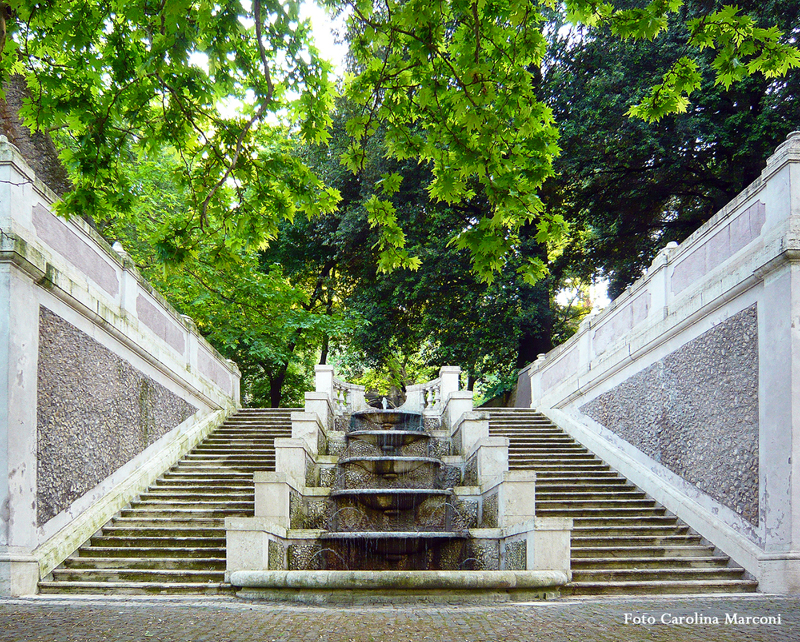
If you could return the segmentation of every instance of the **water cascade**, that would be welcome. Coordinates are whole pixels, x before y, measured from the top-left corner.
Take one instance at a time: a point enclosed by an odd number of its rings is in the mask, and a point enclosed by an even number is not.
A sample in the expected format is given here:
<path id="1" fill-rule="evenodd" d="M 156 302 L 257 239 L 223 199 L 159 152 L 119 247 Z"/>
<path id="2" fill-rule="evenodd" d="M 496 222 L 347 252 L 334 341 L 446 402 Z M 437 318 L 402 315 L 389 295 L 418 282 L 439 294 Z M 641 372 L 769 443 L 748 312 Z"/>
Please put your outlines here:
<path id="1" fill-rule="evenodd" d="M 317 392 L 307 393 L 305 412 L 292 413 L 292 439 L 275 439 L 276 472 L 255 472 L 255 517 L 227 519 L 227 577 L 243 597 L 278 600 L 325 601 L 396 601 L 408 599 L 437 599 L 463 595 L 472 599 L 525 599 L 552 597 L 569 578 L 569 538 L 572 520 L 535 519 L 533 475 L 526 471 L 508 471 L 508 439 L 488 435 L 488 422 L 483 414 L 472 412 L 472 393 L 458 390 L 458 368 L 443 368 L 437 381 L 409 387 L 407 403 L 396 409 L 366 407 L 363 388 L 335 380 L 329 366 L 317 367 Z"/>
<path id="2" fill-rule="evenodd" d="M 328 530 L 319 539 L 329 552 L 324 558 L 325 568 L 344 570 L 428 570 L 457 569 L 467 556 L 468 522 L 456 508 L 453 488 L 446 488 L 448 478 L 441 458 L 437 457 L 433 439 L 424 429 L 423 413 L 383 409 L 371 409 L 353 412 L 345 436 L 345 448 L 338 461 L 331 497 L 333 512 L 328 522 Z"/>

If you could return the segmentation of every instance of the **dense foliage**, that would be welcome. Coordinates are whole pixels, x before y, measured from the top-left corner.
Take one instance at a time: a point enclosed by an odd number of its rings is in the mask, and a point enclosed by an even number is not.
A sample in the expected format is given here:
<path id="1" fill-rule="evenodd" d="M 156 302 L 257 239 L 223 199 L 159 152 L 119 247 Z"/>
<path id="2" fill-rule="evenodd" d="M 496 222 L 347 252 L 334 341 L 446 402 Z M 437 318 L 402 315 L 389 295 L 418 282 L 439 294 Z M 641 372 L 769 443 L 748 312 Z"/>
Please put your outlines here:
<path id="1" fill-rule="evenodd" d="M 767 158 L 792 130 L 800 127 L 800 70 L 793 70 L 780 78 L 750 77 L 728 87 L 715 83 L 713 55 L 701 55 L 697 66 L 703 81 L 686 113 L 667 116 L 655 124 L 629 118 L 626 112 L 648 91 L 662 69 L 684 45 L 679 23 L 699 17 L 708 10 L 708 1 L 688 0 L 672 29 L 653 41 L 621 42 L 606 28 L 589 32 L 552 22 L 551 45 L 540 91 L 541 97 L 552 107 L 560 132 L 561 155 L 555 161 L 556 176 L 548 181 L 544 196 L 549 208 L 562 214 L 576 229 L 585 229 L 587 234 L 575 236 L 566 256 L 573 268 L 586 276 L 601 272 L 609 278 L 613 297 L 639 276 L 660 248 L 670 241 L 682 241 L 758 176 Z M 796 0 L 771 0 L 764 2 L 747 1 L 739 5 L 762 26 L 776 25 L 795 43 L 800 36 L 800 3 Z"/>
<path id="2" fill-rule="evenodd" d="M 473 381 L 482 376 L 498 385 L 575 325 L 574 307 L 558 307 L 554 297 L 563 282 L 581 274 L 572 258 L 585 255 L 625 281 L 668 232 L 649 243 L 635 242 L 612 262 L 598 260 L 637 215 L 632 207 L 609 219 L 613 189 L 593 191 L 594 176 L 573 149 L 604 118 L 623 135 L 611 149 L 630 149 L 636 162 L 648 169 L 654 156 L 651 142 L 666 140 L 648 122 L 667 128 L 684 121 L 668 114 L 694 111 L 685 138 L 704 153 L 715 135 L 740 117 L 741 102 L 725 93 L 743 91 L 743 102 L 794 90 L 775 80 L 800 63 L 797 51 L 774 25 L 782 20 L 777 2 L 757 20 L 732 7 L 696 1 L 490 0 L 327 0 L 330 7 L 348 13 L 351 67 L 336 128 L 331 128 L 335 91 L 295 0 L 64 0 L 60 2 L 0 0 L 0 82 L 17 73 L 28 83 L 29 96 L 22 113 L 29 125 L 57 136 L 74 188 L 58 207 L 63 214 L 85 216 L 111 239 L 121 239 L 139 266 L 182 311 L 194 317 L 205 334 L 246 372 L 251 402 L 275 404 L 298 401 L 295 393 L 313 361 L 335 351 L 340 362 L 420 372 L 433 364 L 460 363 Z M 649 224 L 667 230 L 675 195 L 648 201 Z M 764 98 L 763 119 L 754 119 L 753 138 L 763 127 L 777 135 L 783 130 L 767 117 L 772 98 Z M 727 106 L 706 137 L 692 137 L 720 105 Z M 587 29 L 563 41 L 557 25 L 566 20 Z M 558 162 L 558 123 L 566 133 L 568 155 Z M 713 168 L 718 178 L 737 166 L 736 158 Z M 628 64 L 611 97 L 602 83 L 623 73 Z M 677 142 L 664 162 L 687 155 Z M 721 199 L 728 186 L 696 201 Z M 596 208 L 578 200 L 599 194 Z"/>

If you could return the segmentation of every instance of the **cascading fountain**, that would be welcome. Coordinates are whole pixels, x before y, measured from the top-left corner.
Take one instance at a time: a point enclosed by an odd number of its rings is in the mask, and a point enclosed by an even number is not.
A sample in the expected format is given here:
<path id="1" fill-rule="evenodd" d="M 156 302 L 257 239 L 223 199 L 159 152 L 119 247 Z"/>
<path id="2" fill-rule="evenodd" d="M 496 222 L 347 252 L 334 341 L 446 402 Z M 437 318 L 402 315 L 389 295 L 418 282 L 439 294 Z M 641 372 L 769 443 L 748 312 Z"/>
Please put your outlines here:
<path id="1" fill-rule="evenodd" d="M 346 570 L 428 570 L 457 569 L 467 557 L 468 523 L 455 507 L 455 495 L 452 488 L 447 488 L 442 459 L 432 456 L 431 436 L 424 428 L 422 412 L 370 409 L 353 412 L 345 437 L 345 449 L 339 457 L 331 498 L 333 512 L 328 521 L 328 530 L 319 539 L 329 552 L 323 558 L 324 568 Z"/>
<path id="2" fill-rule="evenodd" d="M 276 600 L 365 602 L 457 598 L 501 600 L 551 597 L 570 579 L 569 560 L 571 519 L 535 519 L 533 475 L 525 471 L 508 471 L 508 439 L 489 436 L 486 416 L 472 412 L 471 393 L 458 390 L 458 368 L 443 368 L 438 380 L 409 388 L 407 403 L 397 409 L 365 407 L 363 388 L 334 380 L 332 368 L 317 366 L 317 392 L 306 394 L 306 412 L 292 413 L 292 439 L 275 439 L 276 472 L 255 472 L 255 517 L 227 519 L 227 580 L 239 588 L 240 597 Z"/>

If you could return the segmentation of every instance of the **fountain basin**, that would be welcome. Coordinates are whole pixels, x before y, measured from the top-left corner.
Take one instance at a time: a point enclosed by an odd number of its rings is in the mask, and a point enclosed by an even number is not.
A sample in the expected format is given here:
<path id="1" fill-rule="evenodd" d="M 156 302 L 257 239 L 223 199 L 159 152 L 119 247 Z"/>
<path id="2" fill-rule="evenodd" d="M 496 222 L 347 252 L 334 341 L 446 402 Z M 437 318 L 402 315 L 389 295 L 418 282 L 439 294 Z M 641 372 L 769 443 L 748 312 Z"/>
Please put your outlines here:
<path id="1" fill-rule="evenodd" d="M 366 430 L 399 430 L 424 432 L 423 413 L 415 412 L 401 411 L 393 409 L 379 409 L 371 408 L 352 413 L 348 432 L 356 432 Z"/>
<path id="2" fill-rule="evenodd" d="M 330 494 L 331 498 L 352 499 L 364 506 L 383 511 L 402 511 L 412 509 L 418 506 L 426 500 L 435 497 L 450 498 L 450 491 L 445 490 L 418 488 L 361 488 L 357 489 L 334 490 Z"/>
<path id="3" fill-rule="evenodd" d="M 394 456 L 366 456 L 364 457 L 347 457 L 339 460 L 339 465 L 343 466 L 350 465 L 355 465 L 374 475 L 401 475 L 411 473 L 424 466 L 435 468 L 441 467 L 441 460 L 436 458 L 428 457 Z"/>
<path id="4" fill-rule="evenodd" d="M 385 452 L 392 452 L 421 440 L 429 440 L 430 436 L 426 433 L 421 431 L 401 430 L 357 430 L 348 433 L 349 438 L 365 442 Z"/>
<path id="5" fill-rule="evenodd" d="M 348 543 L 375 555 L 393 557 L 413 555 L 424 549 L 449 541 L 469 538 L 467 533 L 440 531 L 427 532 L 407 531 L 386 532 L 380 531 L 363 531 L 359 532 L 329 532 L 320 537 L 321 542 L 332 540 Z"/>
<path id="6" fill-rule="evenodd" d="M 571 573 L 562 571 L 383 571 L 265 571 L 241 570 L 230 573 L 229 582 L 240 589 L 237 595 L 242 598 L 309 603 L 339 603 L 364 604 L 414 602 L 449 602 L 454 601 L 489 602 L 522 601 L 537 599 L 552 599 L 558 597 L 559 588 L 571 580 Z"/>

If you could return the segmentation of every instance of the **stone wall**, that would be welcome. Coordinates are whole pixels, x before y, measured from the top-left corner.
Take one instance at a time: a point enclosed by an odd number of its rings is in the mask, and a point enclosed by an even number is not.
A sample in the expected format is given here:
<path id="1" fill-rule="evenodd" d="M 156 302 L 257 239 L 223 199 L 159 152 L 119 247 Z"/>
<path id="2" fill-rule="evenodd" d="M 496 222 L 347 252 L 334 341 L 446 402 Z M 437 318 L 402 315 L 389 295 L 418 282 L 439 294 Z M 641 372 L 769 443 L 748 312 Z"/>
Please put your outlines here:
<path id="1" fill-rule="evenodd" d="M 37 523 L 43 524 L 66 508 L 74 501 L 196 412 L 197 408 L 183 400 L 47 308 L 41 306 L 39 322 L 37 425 Z"/>
<path id="2" fill-rule="evenodd" d="M 758 351 L 757 306 L 753 305 L 735 315 L 581 407 L 580 410 L 673 472 L 678 474 L 755 525 L 758 521 L 759 462 Z"/>

